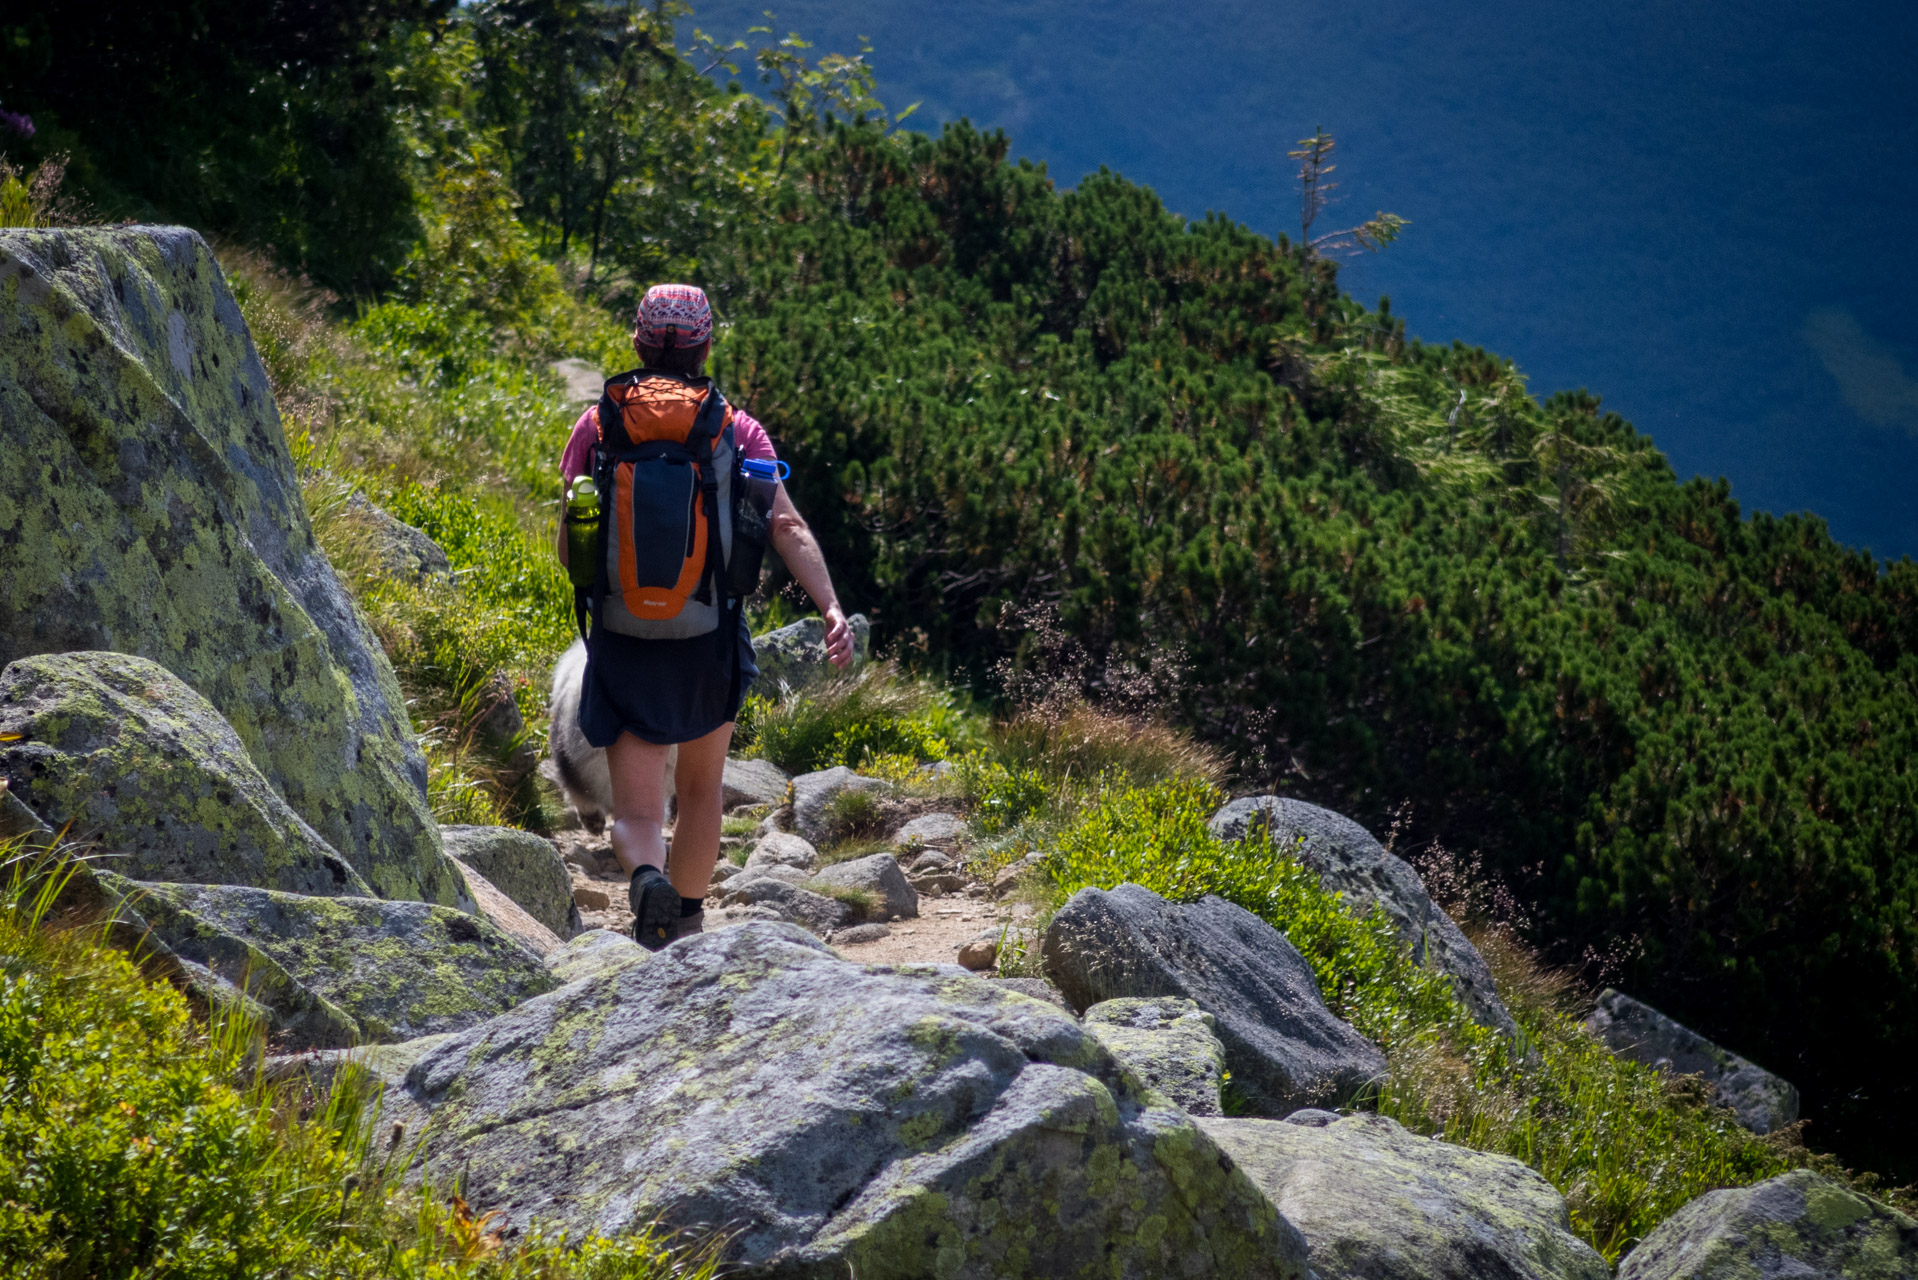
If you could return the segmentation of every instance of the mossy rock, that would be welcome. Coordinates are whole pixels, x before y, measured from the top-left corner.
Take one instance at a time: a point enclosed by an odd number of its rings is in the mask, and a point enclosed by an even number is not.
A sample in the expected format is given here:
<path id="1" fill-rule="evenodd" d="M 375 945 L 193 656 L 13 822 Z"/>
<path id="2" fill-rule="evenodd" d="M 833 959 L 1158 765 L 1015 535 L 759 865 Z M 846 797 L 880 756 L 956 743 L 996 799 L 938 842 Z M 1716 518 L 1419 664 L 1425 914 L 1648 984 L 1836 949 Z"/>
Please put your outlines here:
<path id="1" fill-rule="evenodd" d="M 1796 1280 L 1800 1277 L 1841 1277 L 1845 1280 L 1918 1280 L 1918 1220 L 1808 1170 L 1796 1170 L 1749 1187 L 1712 1191 L 1685 1205 L 1646 1237 L 1621 1263 L 1617 1280 Z"/>
<path id="2" fill-rule="evenodd" d="M 207 245 L 188 228 L 132 227 L 0 231 L 0 433 L 8 442 L 0 467 L 0 666 L 30 655 L 109 649 L 153 659 L 192 687 L 223 715 L 273 789 L 382 896 L 468 906 L 456 870 L 446 863 L 425 797 L 425 768 L 392 670 L 313 537 L 277 410 L 244 320 Z"/>
<path id="3" fill-rule="evenodd" d="M 118 884 L 172 952 L 206 966 L 273 1010 L 284 1009 L 305 993 L 349 1018 L 360 1042 L 393 1042 L 471 1027 L 557 986 L 538 955 L 485 919 L 430 904 L 361 898 L 320 898 L 242 887 L 123 882 Z M 271 975 L 272 986 L 262 991 L 262 972 Z"/>
<path id="4" fill-rule="evenodd" d="M 277 793 L 250 760 L 233 729 L 205 699 L 157 663 L 117 652 L 85 652 L 21 658 L 0 671 L 0 770 L 12 793 L 49 824 L 111 853 L 113 870 L 134 879 L 246 885 L 321 896 L 373 894 L 364 881 Z"/>
<path id="5" fill-rule="evenodd" d="M 1519 1161 L 1413 1135 L 1391 1119 L 1366 1113 L 1338 1119 L 1318 1111 L 1298 1117 L 1308 1123 L 1251 1119 L 1203 1119 L 1198 1123 L 1305 1235 L 1317 1280 L 1607 1280 L 1609 1269 L 1599 1253 L 1571 1233 L 1567 1203 L 1541 1175 Z"/>
<path id="6" fill-rule="evenodd" d="M 795 926 L 755 923 L 688 938 L 641 962 L 581 980 L 435 1046 L 406 1074 L 404 1103 L 432 1112 L 425 1161 L 462 1172 L 467 1201 L 521 1229 L 532 1223 L 617 1235 L 659 1221 L 670 1228 L 722 1230 L 736 1275 L 820 1280 L 1018 1277 L 1304 1277 L 1304 1241 L 1189 1118 L 1144 1090 L 1065 1012 L 942 966 L 864 966 L 839 959 Z"/>

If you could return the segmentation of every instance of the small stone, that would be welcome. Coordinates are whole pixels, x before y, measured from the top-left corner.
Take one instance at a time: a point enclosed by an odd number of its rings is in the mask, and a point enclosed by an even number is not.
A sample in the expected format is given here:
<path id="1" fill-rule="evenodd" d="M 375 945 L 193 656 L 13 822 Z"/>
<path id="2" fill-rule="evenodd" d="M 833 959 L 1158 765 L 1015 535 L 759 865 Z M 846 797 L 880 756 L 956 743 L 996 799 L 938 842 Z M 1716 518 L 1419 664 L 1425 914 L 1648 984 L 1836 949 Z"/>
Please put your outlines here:
<path id="1" fill-rule="evenodd" d="M 722 884 L 745 871 L 745 867 L 726 861 L 722 861 L 716 864 L 710 882 L 715 886 Z"/>
<path id="2" fill-rule="evenodd" d="M 757 829 L 757 834 L 762 836 L 787 830 L 792 821 L 792 809 L 790 805 L 783 805 L 769 812 L 761 821 Z"/>
<path id="3" fill-rule="evenodd" d="M 887 784 L 882 780 L 859 775 L 843 765 L 800 775 L 792 780 L 793 810 L 793 827 L 801 836 L 816 843 L 825 842 L 832 834 L 827 810 L 835 797 L 847 790 L 885 791 Z"/>
<path id="4" fill-rule="evenodd" d="M 611 900 L 608 893 L 596 888 L 585 886 L 576 886 L 573 891 L 574 901 L 581 910 L 604 911 L 610 908 Z"/>
<path id="5" fill-rule="evenodd" d="M 1028 869 L 1023 863 L 1016 863 L 1003 869 L 995 876 L 991 886 L 991 894 L 996 897 L 1003 897 L 1015 890 L 1026 876 Z"/>
<path id="6" fill-rule="evenodd" d="M 835 945 L 857 945 L 880 941 L 892 935 L 892 929 L 884 923 L 872 922 L 852 926 L 834 931 L 829 940 Z"/>
<path id="7" fill-rule="evenodd" d="M 1341 1116 L 1337 1112 L 1316 1108 L 1302 1108 L 1282 1118 L 1285 1123 L 1312 1128 L 1322 1128 L 1339 1120 Z"/>
<path id="8" fill-rule="evenodd" d="M 968 832 L 967 824 L 955 815 L 947 813 L 928 813 L 912 819 L 901 827 L 893 837 L 898 845 L 908 848 L 923 845 L 937 845 L 950 844 L 964 839 Z"/>
<path id="9" fill-rule="evenodd" d="M 761 836 L 745 864 L 748 869 L 760 869 L 775 866 L 784 866 L 810 872 L 818 865 L 819 855 L 814 845 L 800 836 L 781 831 L 772 831 Z"/>
<path id="10" fill-rule="evenodd" d="M 918 893 L 889 854 L 879 853 L 834 864 L 823 869 L 813 879 L 815 884 L 864 890 L 873 896 L 876 913 L 883 919 L 911 918 L 918 915 Z"/>
<path id="11" fill-rule="evenodd" d="M 927 872 L 945 870 L 953 864 L 949 855 L 933 850 L 928 850 L 913 859 L 908 869 L 911 874 L 917 875 Z"/>
<path id="12" fill-rule="evenodd" d="M 960 965 L 975 972 L 982 972 L 990 970 L 996 965 L 998 947 L 995 941 L 976 939 L 963 945 L 959 950 L 957 959 Z"/>

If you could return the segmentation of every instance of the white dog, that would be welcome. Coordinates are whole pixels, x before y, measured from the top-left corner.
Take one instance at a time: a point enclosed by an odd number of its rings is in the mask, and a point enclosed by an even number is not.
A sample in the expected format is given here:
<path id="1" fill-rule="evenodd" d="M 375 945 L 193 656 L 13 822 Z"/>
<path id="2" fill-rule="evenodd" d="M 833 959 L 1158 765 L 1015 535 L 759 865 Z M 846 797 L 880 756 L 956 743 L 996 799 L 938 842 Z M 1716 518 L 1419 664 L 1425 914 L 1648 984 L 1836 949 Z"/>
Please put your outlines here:
<path id="1" fill-rule="evenodd" d="M 605 750 L 589 745 L 578 726 L 578 712 L 586 664 L 585 642 L 576 640 L 555 665 L 549 709 L 549 751 L 562 793 L 588 831 L 599 835 L 613 811 L 612 789 Z M 676 753 L 675 747 L 666 754 L 665 786 L 669 799 L 669 813 L 674 804 L 673 788 Z"/>

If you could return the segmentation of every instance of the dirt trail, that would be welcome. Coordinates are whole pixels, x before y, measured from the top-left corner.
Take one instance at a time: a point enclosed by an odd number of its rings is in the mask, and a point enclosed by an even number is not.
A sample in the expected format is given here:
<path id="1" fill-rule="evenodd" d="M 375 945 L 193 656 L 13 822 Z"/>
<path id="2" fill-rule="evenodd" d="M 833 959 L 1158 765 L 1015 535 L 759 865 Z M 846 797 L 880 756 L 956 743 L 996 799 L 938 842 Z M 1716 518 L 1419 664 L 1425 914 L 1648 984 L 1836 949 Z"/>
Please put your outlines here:
<path id="1" fill-rule="evenodd" d="M 889 937 L 862 944 L 830 943 L 846 958 L 864 963 L 955 963 L 959 948 L 988 930 L 994 933 L 1028 913 L 1025 908 L 965 896 L 933 897 L 921 894 L 919 918 L 891 922 Z M 556 837 L 576 889 L 589 891 L 575 897 L 596 901 L 593 895 L 604 895 L 607 904 L 601 908 L 581 902 L 581 914 L 586 925 L 630 935 L 633 919 L 626 897 L 626 879 L 614 863 L 606 840 L 580 831 L 566 831 Z M 737 922 L 736 913 L 724 907 L 708 906 L 705 927 L 709 931 Z"/>

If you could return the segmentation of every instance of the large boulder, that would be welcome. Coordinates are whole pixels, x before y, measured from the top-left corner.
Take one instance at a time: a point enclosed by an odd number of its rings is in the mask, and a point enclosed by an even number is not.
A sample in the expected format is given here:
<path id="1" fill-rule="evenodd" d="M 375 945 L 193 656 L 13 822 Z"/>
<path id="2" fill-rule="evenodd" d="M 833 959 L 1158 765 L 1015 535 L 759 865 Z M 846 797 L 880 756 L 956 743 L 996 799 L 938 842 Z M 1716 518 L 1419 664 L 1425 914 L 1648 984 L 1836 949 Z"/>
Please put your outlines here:
<path id="1" fill-rule="evenodd" d="M 1513 1037 L 1517 1026 L 1499 998 L 1494 980 L 1482 956 L 1450 917 L 1431 898 L 1420 876 L 1408 863 L 1389 852 L 1359 824 L 1335 812 L 1292 799 L 1263 795 L 1232 800 L 1212 817 L 1209 830 L 1219 839 L 1238 840 L 1261 828 L 1269 831 L 1275 844 L 1317 873 L 1324 888 L 1341 894 L 1348 906 L 1361 912 L 1373 906 L 1382 911 L 1409 946 L 1417 963 L 1446 971 L 1464 1004 L 1479 1023 Z"/>
<path id="2" fill-rule="evenodd" d="M 825 845 L 835 837 L 830 811 L 833 801 L 843 792 L 854 790 L 860 791 L 883 792 L 888 788 L 883 780 L 860 775 L 843 765 L 800 775 L 792 779 L 792 818 L 794 831 L 814 845 Z"/>
<path id="3" fill-rule="evenodd" d="M 1320 1113 L 1300 1115 L 1309 1123 L 1250 1119 L 1204 1119 L 1199 1124 L 1305 1235 L 1317 1280 L 1606 1280 L 1610 1270 L 1598 1252 L 1571 1233 L 1566 1203 L 1541 1175 L 1516 1160 L 1412 1135 L 1392 1119 L 1366 1113 L 1334 1120 Z"/>
<path id="4" fill-rule="evenodd" d="M 1134 1071 L 1144 1083 L 1164 1094 L 1192 1116 L 1223 1115 L 1221 1088 L 1225 1062 L 1224 1048 L 1214 1031 L 1215 1020 L 1189 1000 L 1171 997 L 1154 999 L 1122 998 L 1100 1002 L 1084 1011 L 1083 1024 L 1123 1064 Z"/>
<path id="5" fill-rule="evenodd" d="M 353 868 L 287 804 L 255 766 L 229 724 L 204 698 L 163 667 L 146 659 L 110 651 L 21 657 L 0 671 L 0 770 L 13 794 L 45 822 L 111 854 L 113 869 L 135 879 L 247 885 L 313 895 L 372 895 L 372 890 Z"/>
<path id="6" fill-rule="evenodd" d="M 199 236 L 185 228 L 130 227 L 0 232 L 0 438 L 0 582 L 0 666 L 33 655 L 108 649 L 150 658 L 173 673 L 220 711 L 273 789 L 382 896 L 466 906 L 458 873 L 444 858 L 425 794 L 426 770 L 392 669 L 315 541 L 264 370 L 217 263 Z"/>
<path id="7" fill-rule="evenodd" d="M 829 677 L 838 670 L 828 663 L 825 642 L 825 628 L 822 618 L 812 616 L 751 639 L 761 686 L 776 693 L 798 691 Z M 854 614 L 848 620 L 854 639 L 854 668 L 868 657 L 870 647 L 870 626 L 864 614 Z"/>
<path id="8" fill-rule="evenodd" d="M 816 873 L 811 881 L 815 887 L 833 887 L 859 890 L 870 894 L 874 902 L 873 917 L 883 921 L 918 917 L 918 891 L 907 879 L 895 858 L 884 852 L 829 865 Z"/>
<path id="9" fill-rule="evenodd" d="M 1077 1009 L 1120 997 L 1186 997 L 1215 1018 L 1235 1090 L 1258 1112 L 1278 1115 L 1302 1107 L 1346 1100 L 1384 1077 L 1386 1063 L 1380 1051 L 1326 1008 L 1310 967 L 1279 931 L 1242 908 L 1211 896 L 1191 904 L 1173 904 L 1139 885 L 1125 884 L 1113 890 L 1081 889 L 1056 913 L 1044 937 L 1042 952 L 1047 973 Z"/>
<path id="10" fill-rule="evenodd" d="M 276 1037 L 288 1047 L 333 1047 L 358 1041 L 391 1042 L 469 1027 L 557 986 L 536 952 L 506 935 L 488 920 L 430 904 L 361 898 L 320 898 L 242 887 L 128 882 L 115 876 L 109 879 L 151 924 L 156 937 L 175 953 L 240 986 L 283 1021 L 310 1020 L 309 1004 L 344 1018 L 351 1033 L 344 1037 L 312 1031 Z"/>
<path id="11" fill-rule="evenodd" d="M 1740 1124 L 1756 1133 L 1766 1134 L 1798 1120 L 1800 1097 L 1795 1086 L 1701 1036 L 1653 1008 L 1613 989 L 1603 991 L 1585 1024 L 1613 1053 L 1674 1074 L 1699 1074 L 1713 1087 L 1715 1102 L 1732 1109 Z"/>
<path id="12" fill-rule="evenodd" d="M 580 931 L 583 923 L 573 899 L 573 886 L 569 872 L 552 843 L 539 835 L 513 828 L 470 825 L 449 825 L 440 827 L 446 853 L 474 869 L 562 940 Z"/>
<path id="13" fill-rule="evenodd" d="M 640 964 L 573 984 L 434 1046 L 404 1076 L 404 1103 L 432 1113 L 425 1158 L 435 1169 L 457 1169 L 474 1210 L 501 1213 L 509 1229 L 540 1222 L 578 1234 L 619 1235 L 657 1222 L 670 1229 L 721 1229 L 737 1274 L 810 1280 L 1003 1277 L 1304 1277 L 1303 1242 L 1188 1117 L 1141 1094 L 1100 1045 L 1060 1011 L 941 968 L 864 966 L 841 960 L 796 928 L 752 924 L 682 940 Z"/>
<path id="14" fill-rule="evenodd" d="M 1623 1260 L 1617 1280 L 1794 1280 L 1830 1277 L 1852 1280 L 1918 1280 L 1918 1220 L 1802 1168 L 1749 1187 L 1712 1191 L 1688 1203 L 1658 1226 Z"/>

